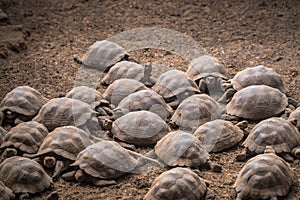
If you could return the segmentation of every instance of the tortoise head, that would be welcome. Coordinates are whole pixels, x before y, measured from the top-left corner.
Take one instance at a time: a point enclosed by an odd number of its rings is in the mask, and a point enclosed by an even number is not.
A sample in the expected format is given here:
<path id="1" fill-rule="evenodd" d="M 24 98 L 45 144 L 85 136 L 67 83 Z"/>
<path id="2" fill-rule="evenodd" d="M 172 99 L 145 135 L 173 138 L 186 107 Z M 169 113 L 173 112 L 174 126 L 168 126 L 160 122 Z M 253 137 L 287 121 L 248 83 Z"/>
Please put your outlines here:
<path id="1" fill-rule="evenodd" d="M 43 161 L 43 165 L 48 168 L 53 168 L 56 164 L 56 158 L 52 156 L 46 156 Z"/>

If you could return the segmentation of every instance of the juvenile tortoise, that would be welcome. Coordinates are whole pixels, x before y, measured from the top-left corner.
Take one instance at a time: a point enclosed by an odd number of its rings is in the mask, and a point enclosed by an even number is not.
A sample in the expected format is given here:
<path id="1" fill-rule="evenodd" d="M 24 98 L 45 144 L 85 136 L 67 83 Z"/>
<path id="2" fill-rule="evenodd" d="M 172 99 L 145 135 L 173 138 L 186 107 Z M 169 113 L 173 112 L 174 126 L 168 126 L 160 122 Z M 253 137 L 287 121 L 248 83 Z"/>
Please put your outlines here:
<path id="1" fill-rule="evenodd" d="M 178 127 L 182 130 L 189 132 L 193 132 L 201 125 L 209 121 L 211 121 L 217 119 L 221 117 L 222 109 L 220 105 L 211 97 L 206 94 L 195 94 L 183 100 L 179 105 L 171 118 L 170 122 L 173 126 Z"/>
<path id="2" fill-rule="evenodd" d="M 20 86 L 13 89 L 13 90 L 6 94 L 0 104 L 0 112 L 2 112 L 2 114 L 0 114 L 0 118 L 3 117 L 0 120 L 3 124 L 8 123 L 17 124 L 25 121 L 29 121 L 38 113 L 40 109 L 48 100 L 47 98 L 43 97 L 43 95 L 39 92 L 33 88 L 28 86 Z"/>
<path id="3" fill-rule="evenodd" d="M 21 123 L 14 127 L 10 129 L 3 139 L 3 143 L 2 143 L 0 148 L 0 152 L 2 152 L 2 157 L 5 157 L 4 158 L 13 156 L 18 155 L 22 156 L 24 153 L 27 154 L 33 154 L 37 152 L 44 139 L 48 134 L 48 130 L 47 129 L 44 125 L 34 121 L 28 121 L 30 122 L 25 122 Z"/>
<path id="4" fill-rule="evenodd" d="M 4 184 L 1 180 L 0 183 L 0 196 L 2 200 L 11 200 L 15 199 L 15 195 L 13 193 L 11 189 L 4 185 Z"/>
<path id="5" fill-rule="evenodd" d="M 107 88 L 103 94 L 103 97 L 107 100 L 116 108 L 121 101 L 123 99 L 132 93 L 136 92 L 136 91 L 148 89 L 144 84 L 136 80 L 132 79 L 130 79 L 123 78 L 115 81 L 107 87 Z"/>
<path id="6" fill-rule="evenodd" d="M 107 86 L 114 82 L 116 80 L 123 78 L 133 79 L 141 82 L 145 84 L 147 83 L 148 84 L 150 80 L 150 76 L 152 68 L 151 65 L 142 65 L 134 62 L 128 61 L 120 61 L 110 68 L 107 74 L 102 78 L 101 83 L 102 85 Z"/>
<path id="7" fill-rule="evenodd" d="M 164 136 L 171 131 L 171 130 L 167 123 L 156 114 L 148 111 L 137 111 L 133 112 L 130 112 L 119 118 L 115 121 L 113 123 L 111 132 L 115 138 L 122 141 L 130 144 L 139 145 L 147 145 L 154 144 Z"/>
<path id="8" fill-rule="evenodd" d="M 273 147 L 267 146 L 265 153 L 256 156 L 247 161 L 241 170 L 233 186 L 237 192 L 237 196 L 236 200 L 261 199 L 267 199 L 276 200 L 280 197 L 286 196 L 291 188 L 294 178 L 295 180 L 294 174 L 288 163 L 284 162 L 286 161 L 274 154 Z"/>
<path id="9" fill-rule="evenodd" d="M 199 127 L 193 134 L 193 135 L 201 141 L 203 146 L 209 153 L 212 152 L 214 153 L 223 151 L 234 146 L 240 142 L 243 139 L 244 135 L 243 131 L 248 125 L 247 121 L 244 121 L 240 122 L 236 125 L 229 121 L 227 121 L 220 119 L 215 119 L 217 120 L 207 122 Z"/>
<path id="10" fill-rule="evenodd" d="M 97 112 L 92 109 L 88 104 L 76 99 L 72 99 L 64 97 L 65 98 L 55 98 L 48 101 L 40 110 L 37 116 L 33 120 L 45 125 L 49 131 L 53 131 L 55 128 L 65 126 L 75 126 L 85 131 L 91 135 L 91 137 L 93 136 L 106 139 L 103 129 L 100 127 L 99 122 L 97 116 Z"/>
<path id="11" fill-rule="evenodd" d="M 131 94 L 126 97 L 119 103 L 118 107 L 113 110 L 114 114 L 114 118 L 116 119 L 130 112 L 142 110 L 147 110 L 152 112 L 160 116 L 163 120 L 167 120 L 173 113 L 173 109 L 165 102 L 161 95 L 158 94 L 152 90 L 141 90 Z"/>
<path id="12" fill-rule="evenodd" d="M 176 108 L 183 100 L 190 96 L 195 94 L 199 94 L 200 92 L 196 84 L 187 74 L 182 71 L 178 70 L 169 70 L 162 74 L 158 79 L 152 89 L 164 98 L 167 104 L 169 104 L 172 108 Z"/>
<path id="13" fill-rule="evenodd" d="M 285 94 L 281 93 L 280 90 L 264 85 L 252 85 L 254 86 L 249 86 L 240 90 L 234 94 L 232 99 L 226 106 L 226 110 L 227 114 L 226 118 L 231 119 L 237 119 L 241 118 L 249 120 L 261 120 L 277 116 L 284 112 L 288 105 L 288 99 Z"/>
<path id="14" fill-rule="evenodd" d="M 150 189 L 144 197 L 143 200 L 162 200 L 160 199 L 169 200 L 181 200 L 185 199 L 194 200 L 199 200 L 214 199 L 215 196 L 212 190 L 209 189 L 204 181 L 194 172 L 188 168 L 177 167 L 164 172 L 154 179 Z"/>
<path id="15" fill-rule="evenodd" d="M 47 168 L 54 169 L 52 177 L 55 179 L 57 179 L 61 172 L 67 169 L 71 163 L 75 161 L 77 154 L 83 150 L 87 147 L 95 143 L 90 139 L 89 134 L 82 130 L 73 126 L 65 126 L 63 127 L 59 127 L 55 129 L 47 135 L 40 147 L 37 153 L 32 155 L 27 155 L 27 157 L 38 158 L 40 163 Z"/>
<path id="16" fill-rule="evenodd" d="M 205 93 L 209 95 L 215 99 L 216 100 L 223 96 L 224 92 L 223 83 L 228 80 L 228 73 L 225 68 L 223 64 L 221 64 L 217 58 L 207 55 L 203 55 L 191 61 L 191 63 L 188 68 L 186 72 L 188 76 L 190 76 L 196 83 L 199 87 L 201 93 Z"/>
<path id="17" fill-rule="evenodd" d="M 4 160 L 0 165 L 0 180 L 8 187 L 12 190 L 14 194 L 20 196 L 20 199 L 28 198 L 30 194 L 40 193 L 47 189 L 50 189 L 53 185 L 51 177 L 48 175 L 40 164 L 28 158 L 18 156 L 14 156 Z"/>
<path id="18" fill-rule="evenodd" d="M 295 124 L 299 131 L 300 131 L 300 107 L 299 107 L 291 113 L 289 117 L 289 120 L 295 120 L 298 122 Z"/>
<path id="19" fill-rule="evenodd" d="M 242 144 L 245 148 L 242 153 L 237 156 L 237 160 L 242 161 L 246 159 L 248 155 L 258 154 L 262 154 L 267 146 L 271 146 L 279 156 L 283 157 L 286 161 L 293 161 L 293 158 L 288 154 L 292 154 L 295 158 L 300 158 L 300 134 L 296 127 L 290 122 L 282 118 L 277 117 L 273 117 L 262 121 L 253 127 L 246 139 Z"/>

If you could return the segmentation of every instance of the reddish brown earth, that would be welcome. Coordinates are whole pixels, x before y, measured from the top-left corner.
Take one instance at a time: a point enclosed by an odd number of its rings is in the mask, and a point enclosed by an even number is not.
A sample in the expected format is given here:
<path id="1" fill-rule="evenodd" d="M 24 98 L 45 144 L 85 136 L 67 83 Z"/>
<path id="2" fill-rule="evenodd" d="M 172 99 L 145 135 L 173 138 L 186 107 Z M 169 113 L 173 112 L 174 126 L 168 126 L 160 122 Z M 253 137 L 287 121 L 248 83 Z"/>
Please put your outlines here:
<path id="1" fill-rule="evenodd" d="M 192 38 L 211 55 L 216 57 L 225 65 L 232 76 L 238 71 L 243 69 L 261 64 L 273 68 L 282 76 L 290 91 L 291 96 L 300 103 L 300 1 L 294 0 L 283 1 L 279 0 L 273 1 L 245 0 L 203 1 L 190 0 L 182 1 L 158 1 L 126 0 L 117 1 L 59 0 L 0 0 L 0 7 L 9 16 L 9 21 L 0 22 L 0 78 L 1 82 L 0 99 L 8 92 L 19 85 L 28 85 L 35 88 L 48 98 L 56 97 L 69 91 L 74 85 L 74 81 L 78 73 L 79 65 L 73 61 L 73 56 L 77 54 L 81 57 L 94 42 L 108 38 L 122 32 L 136 28 L 158 27 L 165 28 L 180 32 Z M 55 182 L 53 191 L 57 191 L 60 199 L 142 199 L 150 188 L 152 180 L 166 169 L 159 169 L 140 174 L 126 176 L 119 179 L 117 185 L 108 187 L 100 188 L 85 184 L 68 183 L 61 180 Z M 213 161 L 223 165 L 223 173 L 215 173 L 208 170 L 202 170 L 202 175 L 210 183 L 209 187 L 216 193 L 219 199 L 234 199 L 236 194 L 232 186 L 235 180 L 235 176 L 240 170 L 244 163 L 234 161 L 235 155 L 241 151 L 241 147 L 236 147 L 225 152 L 212 155 Z M 172 52 L 146 49 L 130 52 L 131 56 L 142 63 L 150 62 L 184 70 L 187 68 L 188 62 Z M 299 199 L 300 195 L 299 182 L 294 184 L 287 199 Z M 296 172 L 297 179 L 300 178 L 300 165 L 296 163 L 292 165 Z M 47 191 L 31 199 L 45 199 L 51 191 Z"/>

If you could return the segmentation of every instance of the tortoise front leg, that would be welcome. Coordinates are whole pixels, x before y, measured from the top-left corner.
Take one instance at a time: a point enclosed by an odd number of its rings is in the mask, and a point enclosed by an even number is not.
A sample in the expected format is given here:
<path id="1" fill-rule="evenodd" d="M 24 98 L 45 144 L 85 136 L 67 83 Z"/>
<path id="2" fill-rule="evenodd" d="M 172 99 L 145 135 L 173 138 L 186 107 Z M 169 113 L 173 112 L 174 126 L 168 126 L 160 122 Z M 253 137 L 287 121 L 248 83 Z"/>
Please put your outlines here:
<path id="1" fill-rule="evenodd" d="M 52 176 L 53 180 L 58 180 L 58 178 L 60 174 L 65 167 L 65 163 L 63 161 L 57 160 L 56 163 L 54 170 L 54 172 Z"/>

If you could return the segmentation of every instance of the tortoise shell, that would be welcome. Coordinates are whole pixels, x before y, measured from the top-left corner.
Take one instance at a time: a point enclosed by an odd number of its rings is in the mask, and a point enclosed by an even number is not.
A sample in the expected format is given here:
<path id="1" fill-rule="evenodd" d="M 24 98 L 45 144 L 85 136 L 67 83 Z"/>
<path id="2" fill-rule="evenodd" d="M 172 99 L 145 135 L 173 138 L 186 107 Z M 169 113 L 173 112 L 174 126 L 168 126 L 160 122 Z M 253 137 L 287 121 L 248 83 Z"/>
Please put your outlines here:
<path id="1" fill-rule="evenodd" d="M 142 65 L 134 62 L 128 61 L 122 61 L 115 64 L 115 65 L 111 67 L 107 74 L 105 75 L 101 81 L 102 84 L 105 85 L 109 85 L 115 81 L 116 80 L 123 78 L 133 79 L 141 82 L 145 82 L 145 67 Z"/>
<path id="2" fill-rule="evenodd" d="M 118 105 L 121 101 L 123 99 L 129 95 L 130 94 L 140 90 L 144 90 L 148 88 L 142 83 L 136 80 L 132 79 L 127 79 L 123 78 L 115 81 L 111 84 L 108 86 L 103 95 L 104 98 L 110 102 L 115 106 L 119 106 Z"/>
<path id="3" fill-rule="evenodd" d="M 200 141 L 196 137 L 189 133 L 184 132 L 180 130 L 171 132 L 158 141 L 154 148 L 156 155 L 164 162 L 169 166 L 178 166 L 195 167 L 197 168 L 202 165 L 207 163 L 209 156 L 208 152 L 204 149 Z"/>
<path id="4" fill-rule="evenodd" d="M 128 113 L 114 121 L 112 127 L 111 131 L 114 136 L 120 140 L 127 143 L 139 145 L 145 145 L 154 144 L 169 132 L 172 131 L 171 130 L 167 123 L 156 114 L 148 111 L 137 111 Z"/>
<path id="5" fill-rule="evenodd" d="M 102 179 L 114 179 L 119 177 L 127 173 L 132 171 L 137 165 L 137 160 L 130 155 L 127 150 L 120 146 L 117 142 L 111 141 L 102 141 L 89 146 L 78 154 L 75 162 L 70 166 L 77 166 L 86 173 L 93 177 L 96 177 Z"/>
<path id="6" fill-rule="evenodd" d="M 296 126 L 300 132 L 300 107 L 299 107 L 291 113 L 289 117 L 289 119 L 292 119 L 293 118 L 297 120 L 297 122 Z"/>
<path id="7" fill-rule="evenodd" d="M 106 71 L 110 67 L 128 56 L 127 52 L 122 47 L 115 43 L 107 40 L 101 40 L 103 41 L 98 41 L 96 42 L 91 46 L 89 48 L 85 55 L 84 55 L 82 59 L 82 63 L 86 66 L 96 68 L 102 71 Z"/>
<path id="8" fill-rule="evenodd" d="M 221 117 L 221 114 L 222 110 L 220 105 L 211 97 L 205 94 L 197 94 L 189 97 L 182 101 L 178 107 L 175 111 L 171 119 L 171 122 L 176 124 L 181 130 L 189 131 L 193 132 L 194 131 L 201 125 L 209 121 L 211 121 Z"/>
<path id="9" fill-rule="evenodd" d="M 203 180 L 194 172 L 188 168 L 184 168 L 178 167 L 167 171 L 161 174 L 154 180 L 150 189 L 146 195 L 145 194 L 144 200 L 162 200 L 160 199 L 169 200 L 181 200 L 185 199 L 194 200 L 204 199 L 207 191 L 207 187 Z"/>
<path id="10" fill-rule="evenodd" d="M 141 90 L 127 96 L 120 102 L 118 106 L 114 111 L 114 117 L 117 118 L 122 116 L 128 113 L 133 111 L 146 110 L 150 111 L 160 116 L 163 120 L 167 120 L 173 113 L 173 109 L 167 104 L 161 96 L 152 90 Z"/>
<path id="11" fill-rule="evenodd" d="M 12 190 L 8 188 L 8 187 L 4 185 L 2 181 L 0 181 L 0 195 L 2 200 L 8 200 L 15 199 L 15 195 L 13 194 Z"/>
<path id="12" fill-rule="evenodd" d="M 164 98 L 166 102 L 172 106 L 174 108 L 178 106 L 183 100 L 192 95 L 200 93 L 200 92 L 196 84 L 192 79 L 187 76 L 187 74 L 182 71 L 178 70 L 169 70 L 161 75 L 158 79 L 154 86 L 153 85 L 152 89 Z"/>
<path id="13" fill-rule="evenodd" d="M 248 68 L 237 73 L 230 81 L 234 89 L 238 91 L 246 87 L 253 85 L 267 85 L 271 87 L 279 89 L 284 94 L 288 91 L 280 75 L 277 73 L 271 68 L 266 67 L 262 65 L 259 65 L 259 66 Z"/>
<path id="14" fill-rule="evenodd" d="M 45 125 L 49 131 L 53 131 L 55 128 L 65 126 L 75 126 L 82 129 L 88 133 L 95 136 L 100 137 L 104 137 L 103 132 L 98 122 L 97 118 L 96 113 L 88 104 L 76 99 L 64 98 L 54 98 L 47 102 L 41 109 L 38 114 L 33 120 Z"/>
<path id="15" fill-rule="evenodd" d="M 212 121 L 203 124 L 192 134 L 196 137 L 201 141 L 204 148 L 209 152 L 219 152 L 229 148 L 232 147 L 237 144 L 242 140 L 244 135 L 242 130 L 231 122 L 219 119 Z"/>
<path id="16" fill-rule="evenodd" d="M 272 117 L 278 115 L 284 111 L 288 104 L 288 98 L 282 93 L 277 89 L 264 85 L 253 85 L 242 89 L 235 93 L 231 101 L 227 104 L 226 108 L 228 115 L 232 115 L 246 119 L 253 120 L 260 120 Z"/>
<path id="17" fill-rule="evenodd" d="M 285 153 L 290 153 L 293 148 L 300 145 L 300 134 L 295 126 L 289 122 L 281 118 L 274 117 L 262 121 L 253 127 L 246 139 L 243 143 L 243 146 L 247 148 L 251 152 L 258 154 L 262 154 L 264 151 L 266 146 L 272 146 L 276 153 L 287 152 Z"/>
<path id="18" fill-rule="evenodd" d="M 14 89 L 8 93 L 7 93 L 3 99 L 0 104 L 0 112 L 1 110 L 5 116 L 5 111 L 9 110 L 9 111 L 20 114 L 27 117 L 26 121 L 28 121 L 34 117 L 39 111 L 42 106 L 48 101 L 48 99 L 44 97 L 36 90 L 35 89 L 28 86 L 19 86 Z"/>
<path id="19" fill-rule="evenodd" d="M 278 196 L 285 196 L 291 188 L 294 177 L 292 170 L 286 162 L 281 158 L 272 153 L 265 153 L 254 157 L 247 161 L 247 162 L 241 170 L 233 186 L 238 194 L 237 199 L 262 199 L 275 198 Z"/>
<path id="20" fill-rule="evenodd" d="M 48 134 L 41 145 L 36 155 L 37 157 L 48 155 L 53 155 L 53 154 L 63 158 L 75 161 L 77 154 L 83 150 L 87 147 L 93 144 L 93 143 L 88 134 L 84 131 L 80 129 L 73 126 L 66 126 L 62 127 L 58 127 L 53 131 Z"/>
<path id="21" fill-rule="evenodd" d="M 26 153 L 33 154 L 37 152 L 44 139 L 48 134 L 48 130 L 47 129 L 44 125 L 34 121 L 30 121 L 28 122 L 24 122 L 19 124 L 11 129 L 10 130 L 5 136 L 2 143 L 1 148 L 2 149 L 9 147 L 13 147 L 21 151 Z"/>
<path id="22" fill-rule="evenodd" d="M 0 165 L 0 180 L 15 193 L 38 193 L 43 191 L 48 188 L 52 185 L 52 181 L 51 177 L 47 174 L 41 165 L 35 161 L 24 157 L 17 156 L 13 156 L 4 160 Z"/>

